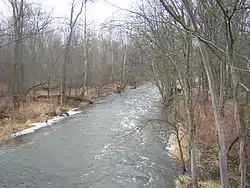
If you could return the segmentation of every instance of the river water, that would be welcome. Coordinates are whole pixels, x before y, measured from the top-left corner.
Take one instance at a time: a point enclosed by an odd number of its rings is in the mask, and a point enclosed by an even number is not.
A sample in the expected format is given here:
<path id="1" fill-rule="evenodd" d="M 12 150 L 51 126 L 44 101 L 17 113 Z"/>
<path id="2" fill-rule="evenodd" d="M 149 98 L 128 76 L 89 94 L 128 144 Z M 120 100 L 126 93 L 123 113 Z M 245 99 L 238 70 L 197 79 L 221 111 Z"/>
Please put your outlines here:
<path id="1" fill-rule="evenodd" d="M 159 188 L 172 187 L 175 176 L 178 175 L 179 170 L 175 163 L 168 155 L 166 150 L 163 150 L 165 144 L 157 139 L 155 139 L 154 128 L 148 126 L 138 130 L 134 131 L 137 126 L 142 124 L 144 120 L 157 117 L 159 113 L 159 103 L 160 97 L 155 87 L 149 84 L 127 92 L 120 95 L 111 95 L 98 101 L 92 106 L 85 108 L 82 113 L 69 118 L 48 127 L 42 129 L 32 134 L 16 138 L 4 144 L 0 145 L 0 188 L 87 188 L 91 187 L 96 188 L 135 188 L 142 187 Z"/>

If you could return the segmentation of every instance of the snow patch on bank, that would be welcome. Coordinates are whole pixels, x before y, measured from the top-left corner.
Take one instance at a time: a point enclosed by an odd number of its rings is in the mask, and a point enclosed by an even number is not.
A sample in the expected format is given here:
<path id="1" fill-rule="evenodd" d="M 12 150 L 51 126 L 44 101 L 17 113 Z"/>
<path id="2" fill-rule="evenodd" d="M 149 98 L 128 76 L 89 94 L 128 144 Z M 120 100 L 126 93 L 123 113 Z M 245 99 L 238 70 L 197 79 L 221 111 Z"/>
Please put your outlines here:
<path id="1" fill-rule="evenodd" d="M 68 117 L 65 113 L 63 116 L 56 116 L 46 122 L 42 122 L 32 123 L 31 126 L 33 127 L 28 128 L 18 132 L 12 134 L 11 137 L 13 138 L 24 135 L 32 133 L 39 129 L 43 128 L 44 127 L 49 126 L 55 123 L 67 118 Z M 80 108 L 75 108 L 73 109 L 72 109 L 67 112 L 69 116 L 69 117 L 80 113 L 83 112 L 78 109 Z"/>
<path id="2" fill-rule="evenodd" d="M 166 147 L 164 148 L 170 152 L 174 150 L 175 148 L 174 144 L 173 143 L 175 136 L 174 134 L 170 134 L 168 142 Z"/>

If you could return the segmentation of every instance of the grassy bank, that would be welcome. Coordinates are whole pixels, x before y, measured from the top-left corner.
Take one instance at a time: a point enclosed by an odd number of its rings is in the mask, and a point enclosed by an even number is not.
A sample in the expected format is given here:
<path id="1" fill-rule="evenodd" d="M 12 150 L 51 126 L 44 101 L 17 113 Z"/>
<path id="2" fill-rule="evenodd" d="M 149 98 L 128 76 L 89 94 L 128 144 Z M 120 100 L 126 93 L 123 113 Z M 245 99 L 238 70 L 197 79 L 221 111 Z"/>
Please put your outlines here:
<path id="1" fill-rule="evenodd" d="M 36 92 L 35 96 L 30 94 L 25 97 L 25 100 L 20 103 L 20 107 L 14 111 L 10 97 L 0 97 L 0 142 L 10 139 L 12 134 L 23 130 L 32 127 L 31 123 L 40 122 L 45 122 L 54 117 L 55 116 L 61 115 L 71 109 L 76 108 L 82 108 L 94 102 L 97 98 L 119 92 L 119 90 L 117 87 L 118 84 L 111 84 L 109 85 L 105 85 L 99 88 L 90 88 L 85 92 L 84 97 L 79 98 L 79 94 L 72 92 L 70 97 L 68 96 L 66 101 L 64 105 L 60 105 L 60 99 L 54 96 L 59 96 L 59 91 L 55 90 L 50 92 L 50 97 L 47 97 L 47 92 L 41 90 Z M 137 85 L 142 85 L 148 82 L 143 80 L 137 83 Z M 134 86 L 127 85 L 124 89 L 135 88 Z"/>
<path id="2" fill-rule="evenodd" d="M 12 108 L 7 106 L 5 109 L 4 113 L 6 117 L 1 119 L 0 122 L 0 142 L 10 139 L 10 135 L 19 131 L 23 130 L 32 126 L 31 124 L 37 122 L 44 122 L 50 119 L 54 116 L 60 115 L 64 113 L 73 108 L 79 107 L 83 107 L 89 104 L 88 102 L 79 102 L 69 101 L 65 105 L 61 106 L 56 100 L 52 98 L 47 98 L 49 99 L 28 100 L 17 109 L 15 110 Z"/>
<path id="3" fill-rule="evenodd" d="M 89 103 L 79 103 L 71 104 L 63 106 L 57 105 L 55 101 L 52 100 L 54 99 L 46 99 L 48 100 L 30 101 L 16 110 L 10 110 L 9 113 L 8 118 L 4 118 L 1 122 L 0 131 L 0 141 L 4 141 L 9 139 L 11 134 L 22 130 L 31 127 L 31 124 L 37 122 L 43 122 L 48 120 L 53 117 L 49 114 L 59 115 L 65 111 L 69 111 L 68 110 L 78 106 L 82 107 L 88 104 Z"/>
<path id="4" fill-rule="evenodd" d="M 115 92 L 116 90 L 115 86 L 110 85 L 102 87 L 98 90 L 89 87 L 87 94 L 86 92 L 84 96 L 80 101 L 78 96 L 76 101 L 74 97 L 70 97 L 67 99 L 64 105 L 60 105 L 58 97 L 52 97 L 57 95 L 60 93 L 57 91 L 52 91 L 49 98 L 45 91 L 37 91 L 35 96 L 33 95 L 26 95 L 25 100 L 20 102 L 20 107 L 17 109 L 13 109 L 10 97 L 1 97 L 0 100 L 1 117 L 0 122 L 0 142 L 6 141 L 6 140 L 10 139 L 12 134 L 31 127 L 31 124 L 37 122 L 44 122 L 50 119 L 54 116 L 62 115 L 64 113 L 73 108 L 79 107 L 81 108 L 86 106 L 93 102 L 99 95 L 103 96 L 108 95 Z M 74 96 L 74 92 L 73 94 L 70 96 Z"/>

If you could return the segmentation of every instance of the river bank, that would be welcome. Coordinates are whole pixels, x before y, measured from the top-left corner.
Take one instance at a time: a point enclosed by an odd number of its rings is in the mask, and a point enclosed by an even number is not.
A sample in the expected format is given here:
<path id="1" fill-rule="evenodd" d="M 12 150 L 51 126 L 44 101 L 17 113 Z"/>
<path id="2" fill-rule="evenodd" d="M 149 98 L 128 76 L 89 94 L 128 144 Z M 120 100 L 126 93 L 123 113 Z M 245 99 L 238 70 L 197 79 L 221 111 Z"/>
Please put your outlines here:
<path id="1" fill-rule="evenodd" d="M 165 142 L 155 141 L 155 129 L 149 126 L 142 130 L 134 132 L 136 135 L 130 133 L 145 119 L 158 117 L 159 105 L 160 96 L 156 87 L 151 84 L 147 84 L 134 89 L 128 90 L 120 95 L 110 95 L 102 99 L 98 100 L 90 107 L 82 109 L 84 112 L 50 126 L 46 127 L 35 133 L 16 138 L 0 145 L 0 187 L 11 188 L 15 187 L 22 188 L 38 188 L 51 187 L 55 188 L 82 187 L 91 187 L 100 188 L 104 186 L 112 188 L 123 187 L 139 187 L 150 188 L 155 187 L 164 188 L 173 187 L 173 181 L 179 174 L 179 166 L 174 160 L 169 157 L 167 152 L 163 150 Z"/>
<path id="2" fill-rule="evenodd" d="M 13 110 L 11 100 L 9 97 L 0 97 L 0 117 L 0 143 L 8 140 L 15 137 L 31 133 L 38 129 L 52 124 L 68 117 L 76 114 L 82 112 L 76 109 L 82 109 L 92 104 L 101 97 L 104 97 L 114 93 L 120 93 L 126 90 L 131 89 L 136 89 L 136 86 L 139 86 L 148 83 L 148 81 L 142 80 L 134 85 L 127 85 L 122 88 L 119 87 L 120 83 L 114 84 L 105 85 L 99 88 L 88 88 L 83 98 L 78 97 L 77 93 L 72 92 L 70 96 L 67 96 L 66 103 L 62 106 L 60 103 L 60 92 L 56 90 L 50 92 L 50 96 L 49 97 L 47 91 L 40 90 L 36 91 L 36 95 L 28 95 L 17 110 Z"/>
<path id="3" fill-rule="evenodd" d="M 0 142 L 3 142 L 15 137 L 31 133 L 38 129 L 52 124 L 66 118 L 66 117 L 74 115 L 81 112 L 76 109 L 81 109 L 91 104 L 100 97 L 109 95 L 118 91 L 115 85 L 106 85 L 101 88 L 97 91 L 97 89 L 89 88 L 83 99 L 79 100 L 79 97 L 69 97 L 64 106 L 60 105 L 58 97 L 52 97 L 58 95 L 57 91 L 52 92 L 48 98 L 47 93 L 43 91 L 37 91 L 35 96 L 27 96 L 25 100 L 17 110 L 14 110 L 11 106 L 11 102 L 4 102 L 10 100 L 8 97 L 0 98 L 0 103 L 6 105 L 2 105 L 2 112 L 3 116 L 0 120 Z"/>
<path id="4" fill-rule="evenodd" d="M 216 138 L 216 128 L 214 122 L 213 111 L 211 101 L 209 101 L 205 104 L 205 108 L 201 106 L 197 106 L 195 110 L 196 137 L 196 146 L 198 174 L 198 183 L 200 188 L 218 188 L 220 179 L 219 165 L 218 152 L 219 150 Z M 233 104 L 231 101 L 227 101 L 225 104 L 222 120 L 224 127 L 225 138 L 229 138 L 226 140 L 226 144 L 228 151 L 228 168 L 230 181 L 234 188 L 239 185 L 240 179 L 238 168 L 239 163 L 238 156 L 238 152 L 239 143 L 234 142 L 237 137 L 237 132 L 233 117 Z M 188 160 L 188 133 L 183 133 L 182 131 L 181 136 L 182 138 L 181 143 L 183 150 L 185 163 L 188 168 L 188 172 L 190 168 Z M 191 188 L 190 178 L 188 174 L 182 175 L 175 181 L 175 188 Z M 172 146 L 170 152 L 170 156 L 175 159 L 180 160 L 180 154 L 177 139 L 173 136 L 171 142 Z M 180 114 L 184 120 L 185 118 L 185 112 L 183 110 Z M 248 149 L 248 155 L 250 155 L 250 151 Z"/>

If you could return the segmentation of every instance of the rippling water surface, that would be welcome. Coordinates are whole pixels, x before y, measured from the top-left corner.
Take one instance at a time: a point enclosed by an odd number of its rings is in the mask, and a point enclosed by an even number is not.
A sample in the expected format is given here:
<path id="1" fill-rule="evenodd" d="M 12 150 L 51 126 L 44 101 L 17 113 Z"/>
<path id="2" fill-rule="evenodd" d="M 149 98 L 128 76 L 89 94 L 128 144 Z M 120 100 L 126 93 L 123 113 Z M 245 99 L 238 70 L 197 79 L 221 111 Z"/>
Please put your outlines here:
<path id="1" fill-rule="evenodd" d="M 121 95 L 112 95 L 106 98 L 98 100 L 98 103 L 83 110 L 83 113 L 74 116 L 49 127 L 47 127 L 33 134 L 17 138 L 5 144 L 0 146 L 0 188 L 45 188 L 49 187 L 56 188 L 83 188 L 88 187 L 105 188 L 119 188 L 126 187 L 130 188 L 145 187 L 156 188 L 167 187 L 172 187 L 173 180 L 178 171 L 178 167 L 175 167 L 174 161 L 169 158 L 164 148 L 164 144 L 154 139 L 155 135 L 152 128 L 148 127 L 134 131 L 137 126 L 142 124 L 144 120 L 157 117 L 159 113 L 159 108 L 157 107 L 160 97 L 155 87 L 151 85 L 144 85 L 135 90 L 131 90 Z"/>

